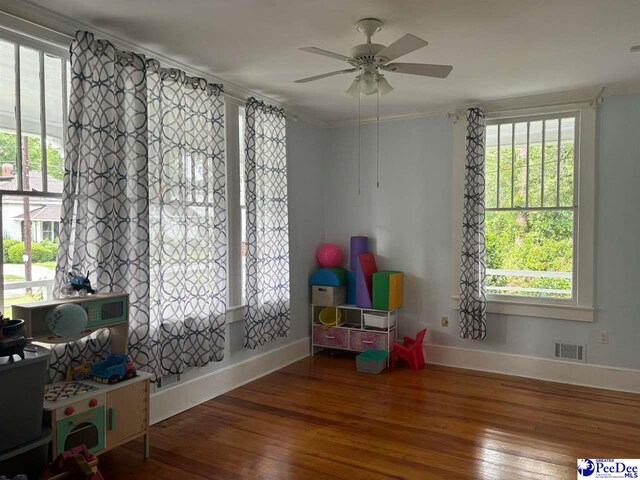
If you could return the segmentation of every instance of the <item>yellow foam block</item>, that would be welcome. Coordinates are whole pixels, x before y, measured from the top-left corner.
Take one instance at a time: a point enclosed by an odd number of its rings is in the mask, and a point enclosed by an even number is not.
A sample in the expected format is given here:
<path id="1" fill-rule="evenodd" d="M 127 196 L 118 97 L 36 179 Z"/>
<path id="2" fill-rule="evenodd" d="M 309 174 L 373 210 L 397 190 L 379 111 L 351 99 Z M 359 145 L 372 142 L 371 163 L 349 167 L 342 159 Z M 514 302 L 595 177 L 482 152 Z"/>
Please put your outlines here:
<path id="1" fill-rule="evenodd" d="M 389 310 L 393 309 L 398 308 L 402 306 L 403 298 L 403 273 L 394 273 L 389 276 Z"/>

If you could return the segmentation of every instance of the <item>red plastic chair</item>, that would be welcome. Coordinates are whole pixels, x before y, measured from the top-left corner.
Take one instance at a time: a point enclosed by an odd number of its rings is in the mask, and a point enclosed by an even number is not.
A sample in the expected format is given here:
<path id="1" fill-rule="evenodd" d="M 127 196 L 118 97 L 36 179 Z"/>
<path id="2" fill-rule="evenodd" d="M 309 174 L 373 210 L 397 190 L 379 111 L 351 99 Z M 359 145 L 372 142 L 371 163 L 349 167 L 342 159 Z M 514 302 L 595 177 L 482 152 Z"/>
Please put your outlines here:
<path id="1" fill-rule="evenodd" d="M 416 338 L 414 339 L 405 336 L 402 345 L 394 342 L 391 354 L 390 364 L 391 368 L 395 368 L 395 363 L 397 358 L 404 360 L 408 363 L 411 368 L 417 369 L 425 365 L 423 353 L 423 340 L 426 333 L 427 329 L 423 329 L 417 333 Z"/>

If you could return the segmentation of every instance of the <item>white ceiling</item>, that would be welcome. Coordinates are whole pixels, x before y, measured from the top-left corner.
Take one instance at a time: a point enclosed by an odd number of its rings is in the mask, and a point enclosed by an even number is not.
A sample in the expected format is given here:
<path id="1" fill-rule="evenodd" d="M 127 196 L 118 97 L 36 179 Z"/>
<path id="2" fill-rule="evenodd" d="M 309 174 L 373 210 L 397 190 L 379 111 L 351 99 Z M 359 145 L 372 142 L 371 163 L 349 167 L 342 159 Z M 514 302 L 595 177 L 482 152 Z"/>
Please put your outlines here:
<path id="1" fill-rule="evenodd" d="M 325 122 L 342 122 L 356 117 L 356 100 L 344 93 L 352 79 L 347 74 L 307 84 L 293 84 L 296 79 L 347 67 L 343 62 L 298 51 L 299 47 L 314 46 L 348 55 L 351 46 L 364 41 L 353 25 L 359 18 L 376 17 L 384 21 L 384 29 L 373 38 L 376 43 L 388 44 L 407 32 L 428 40 L 430 45 L 397 61 L 450 64 L 455 67 L 448 79 L 442 80 L 388 73 L 387 77 L 395 90 L 380 101 L 383 115 L 401 115 L 481 101 L 594 87 L 634 85 L 640 82 L 640 53 L 630 54 L 629 47 L 640 43 L 640 0 L 225 0 L 32 0 L 38 5 L 220 77 L 297 108 L 309 115 Z M 367 113 L 375 99 L 369 97 Z"/>

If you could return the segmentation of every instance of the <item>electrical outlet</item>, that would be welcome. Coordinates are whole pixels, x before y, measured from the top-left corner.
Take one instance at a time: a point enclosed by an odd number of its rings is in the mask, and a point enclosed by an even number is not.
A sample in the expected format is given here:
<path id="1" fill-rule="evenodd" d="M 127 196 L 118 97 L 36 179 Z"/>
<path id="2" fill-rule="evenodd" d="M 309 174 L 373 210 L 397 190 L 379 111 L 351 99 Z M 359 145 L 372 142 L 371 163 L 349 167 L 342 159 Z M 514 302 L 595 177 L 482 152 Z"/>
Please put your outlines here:
<path id="1" fill-rule="evenodd" d="M 443 316 L 442 318 L 441 316 L 441 325 L 444 327 L 448 327 L 449 325 L 449 320 L 447 316 Z"/>
<path id="2" fill-rule="evenodd" d="M 603 344 L 608 344 L 609 342 L 608 332 L 606 331 L 601 331 L 600 333 L 599 331 L 598 343 Z"/>

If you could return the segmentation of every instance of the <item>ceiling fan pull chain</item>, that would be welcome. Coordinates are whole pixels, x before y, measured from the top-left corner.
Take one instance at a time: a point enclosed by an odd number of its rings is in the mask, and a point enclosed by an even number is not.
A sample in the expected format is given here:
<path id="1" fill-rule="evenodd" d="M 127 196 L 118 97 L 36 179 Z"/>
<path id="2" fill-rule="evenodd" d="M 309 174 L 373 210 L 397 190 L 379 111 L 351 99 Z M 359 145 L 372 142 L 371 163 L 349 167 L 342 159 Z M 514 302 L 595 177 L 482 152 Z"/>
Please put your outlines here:
<path id="1" fill-rule="evenodd" d="M 377 92 L 377 120 L 376 127 L 377 125 L 376 140 L 376 173 L 377 189 L 380 185 L 379 178 L 379 134 L 380 112 L 380 91 L 378 87 Z"/>
<path id="2" fill-rule="evenodd" d="M 361 192 L 360 190 L 361 168 L 361 97 L 362 93 L 358 93 L 358 196 Z"/>

